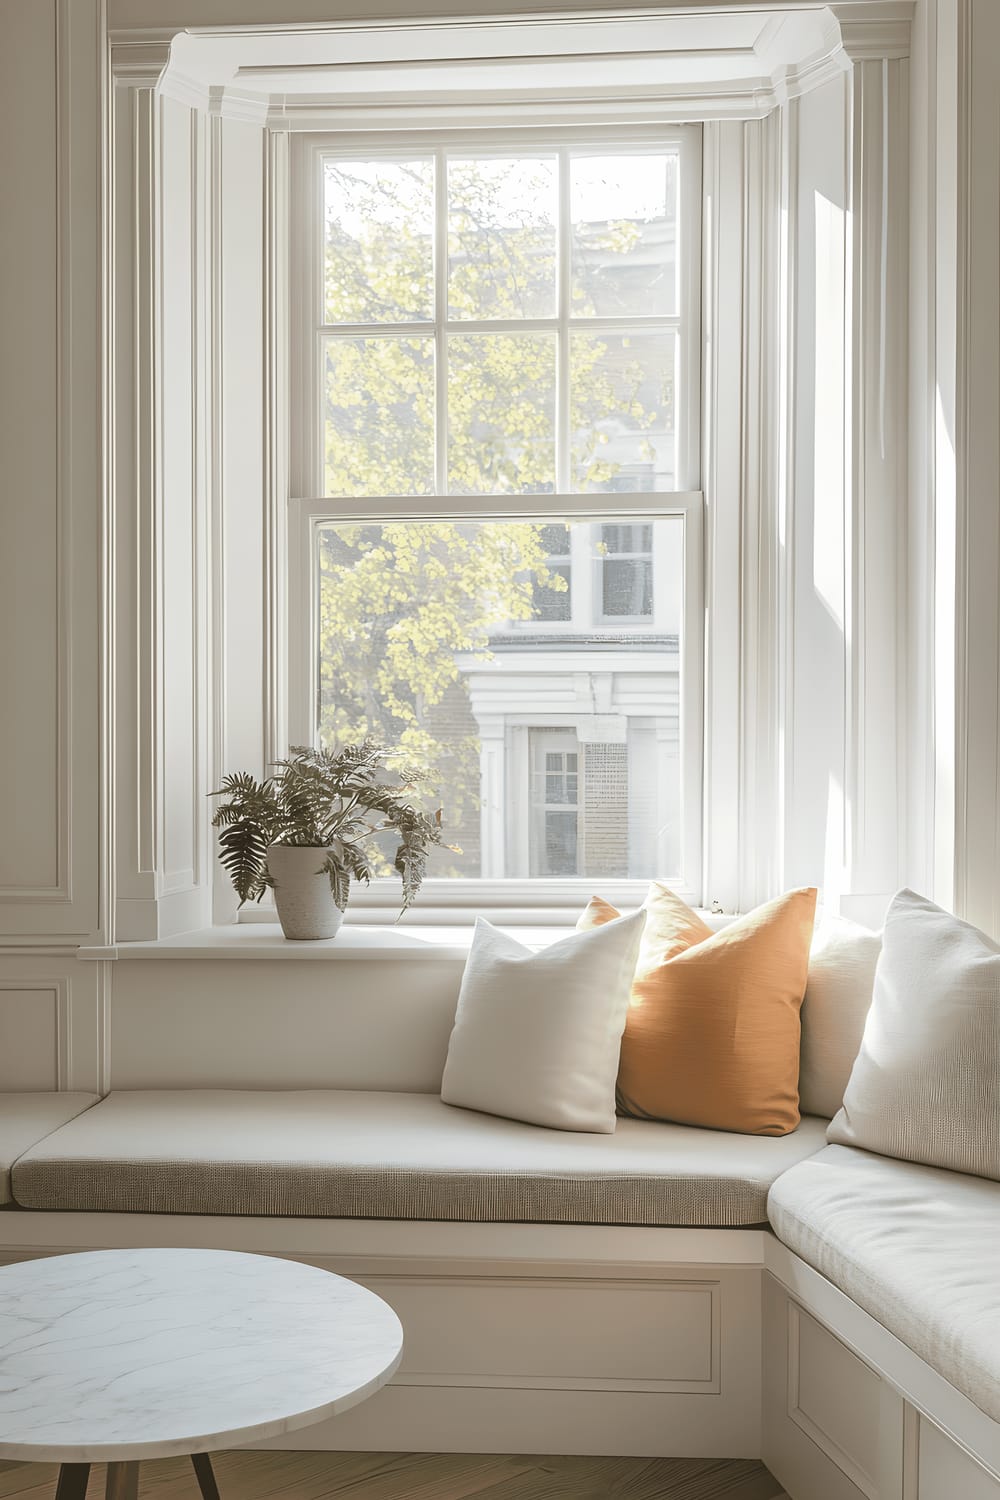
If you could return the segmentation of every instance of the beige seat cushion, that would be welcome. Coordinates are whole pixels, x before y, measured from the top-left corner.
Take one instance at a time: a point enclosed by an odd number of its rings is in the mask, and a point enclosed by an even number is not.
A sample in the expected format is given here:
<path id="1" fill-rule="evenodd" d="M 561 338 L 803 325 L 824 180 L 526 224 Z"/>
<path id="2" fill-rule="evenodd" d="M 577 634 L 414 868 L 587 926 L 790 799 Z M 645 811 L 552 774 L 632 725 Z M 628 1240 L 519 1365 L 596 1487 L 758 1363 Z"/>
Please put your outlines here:
<path id="1" fill-rule="evenodd" d="M 778 1238 L 824 1275 L 994 1419 L 1000 1421 L 1000 1184 L 985 1179 L 893 1160 L 857 1149 L 834 1145 L 791 1169 L 775 1183 L 769 1198 L 769 1216 Z"/>
<path id="2" fill-rule="evenodd" d="M 52 1132 L 93 1105 L 100 1098 L 96 1093 L 68 1092 L 13 1092 L 0 1094 L 0 1206 L 12 1202 L 11 1169 L 21 1155 Z"/>
<path id="3" fill-rule="evenodd" d="M 788 1137 L 767 1139 L 626 1119 L 608 1136 L 555 1131 L 445 1106 L 436 1095 L 337 1091 L 258 1092 L 203 1090 L 116 1092 L 23 1157 L 14 1171 L 14 1194 L 19 1205 L 29 1209 L 486 1221 L 569 1222 L 636 1225 L 743 1225 L 764 1222 L 768 1186 L 781 1172 L 823 1146 L 825 1121 L 810 1119 Z"/>

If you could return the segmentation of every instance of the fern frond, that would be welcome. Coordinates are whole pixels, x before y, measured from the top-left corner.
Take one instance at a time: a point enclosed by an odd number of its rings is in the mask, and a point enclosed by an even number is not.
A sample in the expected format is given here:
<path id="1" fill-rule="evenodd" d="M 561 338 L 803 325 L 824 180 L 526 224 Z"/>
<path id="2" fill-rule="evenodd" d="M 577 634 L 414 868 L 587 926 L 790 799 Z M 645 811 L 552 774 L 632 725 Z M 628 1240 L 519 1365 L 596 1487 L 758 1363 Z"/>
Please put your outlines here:
<path id="1" fill-rule="evenodd" d="M 350 883 L 350 871 L 347 865 L 341 861 L 336 852 L 330 851 L 320 871 L 328 874 L 335 904 L 341 911 L 345 910 L 349 899 Z"/>
<path id="2" fill-rule="evenodd" d="M 249 819 L 242 819 L 227 825 L 219 839 L 219 856 L 243 905 L 248 900 L 260 900 L 267 888 L 266 863 L 268 842 L 258 823 Z"/>

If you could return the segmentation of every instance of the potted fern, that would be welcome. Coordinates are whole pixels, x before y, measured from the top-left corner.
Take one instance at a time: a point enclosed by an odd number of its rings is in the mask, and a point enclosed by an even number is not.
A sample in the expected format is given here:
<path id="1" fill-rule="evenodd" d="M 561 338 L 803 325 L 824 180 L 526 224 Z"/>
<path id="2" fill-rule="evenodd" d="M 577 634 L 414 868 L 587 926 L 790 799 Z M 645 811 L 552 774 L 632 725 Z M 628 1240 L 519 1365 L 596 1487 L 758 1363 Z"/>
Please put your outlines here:
<path id="1" fill-rule="evenodd" d="M 419 891 L 431 846 L 442 844 L 440 810 L 431 818 L 414 806 L 410 796 L 427 773 L 411 766 L 396 774 L 388 768 L 394 753 L 371 740 L 336 751 L 293 746 L 287 758 L 276 763 L 273 775 L 261 781 L 245 771 L 227 775 L 213 796 L 222 797 L 211 822 L 219 830 L 219 855 L 242 905 L 272 889 L 282 930 L 287 939 L 306 940 L 333 937 L 341 926 L 352 879 L 369 883 L 378 854 L 375 837 L 389 829 L 400 836 L 393 863 L 402 880 L 402 911 L 411 905 Z"/>

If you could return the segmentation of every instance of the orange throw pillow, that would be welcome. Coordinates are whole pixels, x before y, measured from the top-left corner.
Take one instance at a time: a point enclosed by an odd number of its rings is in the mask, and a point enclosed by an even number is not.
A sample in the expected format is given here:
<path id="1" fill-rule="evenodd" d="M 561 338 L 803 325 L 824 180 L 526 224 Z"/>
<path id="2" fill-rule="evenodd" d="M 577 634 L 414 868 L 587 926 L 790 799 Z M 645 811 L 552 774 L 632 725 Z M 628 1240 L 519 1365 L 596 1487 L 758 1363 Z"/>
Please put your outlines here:
<path id="1" fill-rule="evenodd" d="M 618 1100 L 621 1113 L 741 1133 L 775 1136 L 793 1131 L 799 1123 L 798 1090 L 801 1006 L 805 991 L 817 893 L 815 888 L 798 889 L 768 902 L 716 934 L 670 889 L 658 881 L 651 886 L 645 903 L 647 918 L 622 1045 L 618 1078 Z M 595 896 L 577 924 L 580 929 L 600 925 L 619 915 L 611 904 Z"/>

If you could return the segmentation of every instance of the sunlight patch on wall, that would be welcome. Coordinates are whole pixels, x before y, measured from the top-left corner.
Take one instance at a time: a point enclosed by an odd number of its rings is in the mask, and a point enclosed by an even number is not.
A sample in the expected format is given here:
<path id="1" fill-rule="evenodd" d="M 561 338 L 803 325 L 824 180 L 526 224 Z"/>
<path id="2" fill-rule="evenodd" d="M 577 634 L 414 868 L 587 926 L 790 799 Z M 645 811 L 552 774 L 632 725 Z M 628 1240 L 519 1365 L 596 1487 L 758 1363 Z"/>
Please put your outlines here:
<path id="1" fill-rule="evenodd" d="M 815 191 L 815 316 L 813 581 L 816 593 L 842 631 L 845 624 L 844 589 L 844 364 L 845 210 Z"/>

